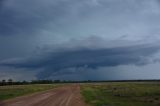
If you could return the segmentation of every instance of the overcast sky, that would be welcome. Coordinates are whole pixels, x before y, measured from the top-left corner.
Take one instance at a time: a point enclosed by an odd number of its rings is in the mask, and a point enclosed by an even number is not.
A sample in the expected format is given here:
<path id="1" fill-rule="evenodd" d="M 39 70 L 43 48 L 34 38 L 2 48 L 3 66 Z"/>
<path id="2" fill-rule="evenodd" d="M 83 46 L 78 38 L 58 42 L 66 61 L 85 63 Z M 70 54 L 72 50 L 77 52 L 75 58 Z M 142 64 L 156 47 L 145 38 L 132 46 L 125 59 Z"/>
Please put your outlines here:
<path id="1" fill-rule="evenodd" d="M 107 80 L 130 79 L 160 79 L 160 11 L 160 0 L 0 0 L 0 80 L 11 78 L 15 80 L 51 79 L 82 80 Z"/>

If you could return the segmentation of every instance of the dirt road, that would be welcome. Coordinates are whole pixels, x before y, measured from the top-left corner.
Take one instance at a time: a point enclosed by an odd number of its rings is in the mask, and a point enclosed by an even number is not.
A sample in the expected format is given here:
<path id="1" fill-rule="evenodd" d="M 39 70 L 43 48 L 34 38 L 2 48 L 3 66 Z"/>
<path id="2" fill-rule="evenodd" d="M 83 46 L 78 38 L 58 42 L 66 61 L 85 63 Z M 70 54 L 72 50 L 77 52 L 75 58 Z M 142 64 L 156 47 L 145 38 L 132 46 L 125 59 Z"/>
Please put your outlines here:
<path id="1" fill-rule="evenodd" d="M 80 89 L 79 85 L 71 85 L 67 86 L 56 88 L 52 90 L 44 92 L 38 93 L 32 95 L 20 97 L 11 100 L 5 101 L 0 103 L 0 106 L 85 106 L 85 104 L 82 99 L 80 93 Z"/>

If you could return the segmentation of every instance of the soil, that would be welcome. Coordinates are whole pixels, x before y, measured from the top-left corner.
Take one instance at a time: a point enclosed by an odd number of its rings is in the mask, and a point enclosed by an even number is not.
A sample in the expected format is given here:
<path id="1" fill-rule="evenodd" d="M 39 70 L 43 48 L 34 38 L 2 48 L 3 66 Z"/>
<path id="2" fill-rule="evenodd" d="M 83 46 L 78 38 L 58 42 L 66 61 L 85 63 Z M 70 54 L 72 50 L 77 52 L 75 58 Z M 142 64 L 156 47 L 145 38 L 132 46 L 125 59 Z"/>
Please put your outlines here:
<path id="1" fill-rule="evenodd" d="M 81 96 L 80 91 L 80 86 L 78 85 L 66 85 L 68 86 L 59 87 L 52 90 L 47 91 L 34 94 L 26 96 L 21 97 L 17 97 L 17 98 L 5 101 L 2 101 L 0 104 L 0 106 L 86 106 Z"/>

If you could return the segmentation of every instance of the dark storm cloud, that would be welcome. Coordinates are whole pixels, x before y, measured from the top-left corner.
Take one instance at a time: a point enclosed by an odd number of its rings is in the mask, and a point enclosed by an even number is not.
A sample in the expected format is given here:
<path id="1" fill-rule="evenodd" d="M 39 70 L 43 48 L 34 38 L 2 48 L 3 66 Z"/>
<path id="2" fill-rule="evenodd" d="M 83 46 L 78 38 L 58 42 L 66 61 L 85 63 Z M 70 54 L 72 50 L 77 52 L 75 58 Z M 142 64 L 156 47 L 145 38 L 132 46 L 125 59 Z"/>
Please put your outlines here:
<path id="1" fill-rule="evenodd" d="M 0 18 L 1 22 L 0 27 L 0 35 L 9 35 L 22 34 L 23 31 L 23 35 L 27 34 L 31 34 L 31 33 L 35 32 L 36 29 L 39 28 L 44 24 L 45 20 L 43 17 L 46 17 L 47 20 L 47 18 L 44 12 L 40 8 L 40 6 L 38 10 L 38 4 L 34 3 L 36 2 L 27 1 L 21 0 L 23 1 L 17 0 L 13 0 L 15 1 L 9 1 L 3 2 L 3 6 L 1 10 L 0 11 Z M 37 11 L 34 11 L 34 7 L 33 9 L 34 4 L 36 9 L 37 7 Z M 40 15 L 40 11 L 42 12 Z"/>
<path id="2" fill-rule="evenodd" d="M 37 77 L 41 79 L 60 74 L 67 74 L 73 71 L 66 71 L 70 68 L 75 68 L 74 70 L 76 71 L 76 68 L 82 68 L 81 67 L 85 68 L 89 68 L 94 69 L 100 67 L 111 67 L 121 65 L 127 65 L 131 64 L 138 65 L 143 65 L 148 63 L 147 58 L 151 57 L 151 56 L 159 51 L 160 47 L 158 46 L 138 45 L 138 46 L 118 47 L 113 48 L 95 49 L 94 50 L 90 49 L 68 50 L 61 52 L 51 52 L 46 54 L 43 57 L 39 56 L 35 58 L 30 58 L 22 60 L 12 60 L 1 62 L 1 65 L 4 66 L 8 66 L 18 68 L 38 69 L 44 69 L 43 71 L 37 74 Z"/>
<path id="3" fill-rule="evenodd" d="M 1 0 L 0 2 L 0 6 L 3 6 L 3 4 L 5 0 Z"/>
<path id="4" fill-rule="evenodd" d="M 84 4 L 86 8 L 86 4 L 85 0 L 82 0 L 81 2 L 78 0 L 34 0 L 13 0 L 15 1 L 7 0 L 1 0 L 0 3 L 1 8 L 0 11 L 0 36 L 11 35 L 33 35 L 37 33 L 39 33 L 40 30 L 44 30 L 48 28 L 51 23 L 52 25 L 52 27 L 58 29 L 60 26 L 63 30 L 64 25 L 63 24 L 62 25 L 64 19 L 68 19 L 68 17 L 73 18 L 77 17 L 76 16 L 76 11 L 81 11 L 78 7 Z M 83 17 L 88 14 L 86 9 L 86 11 L 81 10 L 83 14 L 79 14 L 78 17 Z M 74 16 L 72 17 L 69 16 L 72 15 L 73 12 Z M 59 22 L 60 19 L 62 22 Z"/>
<path id="5" fill-rule="evenodd" d="M 5 71 L 9 73 L 12 68 L 16 73 L 22 70 L 22 74 L 26 70 L 34 71 L 38 78 L 48 78 L 51 76 L 56 76 L 58 80 L 59 75 L 65 75 L 70 74 L 78 72 L 79 77 L 83 77 L 83 73 L 81 76 L 81 70 L 85 70 L 89 77 L 94 79 L 101 69 L 104 69 L 103 74 L 108 68 L 112 67 L 114 70 L 121 65 L 126 65 L 128 70 L 131 64 L 136 65 L 140 71 L 142 65 L 148 65 L 153 54 L 155 56 L 153 62 L 159 62 L 160 53 L 159 54 L 160 28 L 160 7 L 159 0 L 0 0 L 0 65 L 0 74 L 3 70 L 3 77 L 5 77 Z M 95 74 L 90 75 L 91 71 L 87 70 L 94 70 Z M 154 41 L 158 45 L 152 45 Z M 117 74 L 121 73 L 123 71 L 117 71 Z M 89 37 L 92 35 L 97 35 L 94 37 Z M 112 76 L 112 71 L 108 74 Z M 153 69 L 154 65 L 149 66 Z M 148 71 L 149 76 L 151 72 Z M 99 79 L 101 76 L 99 73 Z"/>
<path id="6" fill-rule="evenodd" d="M 15 35 L 19 34 L 24 35 L 29 35 L 34 33 L 42 29 L 45 29 L 46 25 L 51 21 L 55 22 L 58 17 L 64 17 L 62 16 L 66 13 L 65 10 L 66 6 L 68 6 L 67 1 L 65 6 L 64 4 L 65 2 L 55 0 L 53 1 L 49 0 L 45 1 L 41 0 L 33 0 L 35 1 L 29 0 L 17 0 L 13 1 L 8 0 L 4 1 L 1 1 L 0 4 L 1 5 L 3 6 L 1 10 L 0 11 L 0 35 Z"/>
<path id="7" fill-rule="evenodd" d="M 131 35 L 135 33 L 134 37 L 140 34 L 144 36 L 144 34 L 153 33 L 157 30 L 159 30 L 159 23 L 156 21 L 160 19 L 157 11 L 159 11 L 159 7 L 157 1 L 157 0 L 150 1 L 142 0 L 141 1 L 135 0 L 44 0 L 17 0 L 11 1 L 13 0 L 1 0 L 0 5 L 2 5 L 0 11 L 0 36 L 13 35 L 18 35 L 27 36 L 31 35 L 33 36 L 38 35 L 42 35 L 43 30 L 49 30 L 53 37 L 55 37 L 54 33 L 67 34 L 62 36 L 65 38 L 67 36 L 78 35 L 75 37 L 83 36 L 87 36 L 90 34 L 96 34 L 100 35 L 107 34 L 111 34 L 108 36 L 119 36 L 116 34 L 124 34 L 128 33 Z M 149 23 L 151 22 L 155 25 Z M 149 26 L 149 31 L 148 29 Z"/>

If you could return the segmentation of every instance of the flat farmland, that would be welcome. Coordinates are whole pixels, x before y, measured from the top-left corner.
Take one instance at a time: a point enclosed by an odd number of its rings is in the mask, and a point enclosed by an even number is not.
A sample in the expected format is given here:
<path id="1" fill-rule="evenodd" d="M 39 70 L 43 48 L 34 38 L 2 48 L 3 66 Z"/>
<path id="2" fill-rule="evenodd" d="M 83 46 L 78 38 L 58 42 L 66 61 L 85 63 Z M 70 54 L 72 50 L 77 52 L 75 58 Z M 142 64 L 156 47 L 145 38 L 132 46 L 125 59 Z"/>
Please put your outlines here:
<path id="1" fill-rule="evenodd" d="M 138 83 L 130 82 L 132 83 L 120 82 L 116 82 L 114 83 L 105 83 L 89 84 L 81 86 L 81 94 L 82 94 L 84 98 L 86 103 L 87 103 L 91 106 L 160 106 L 160 83 L 156 82 L 151 83 L 151 82 Z"/>

